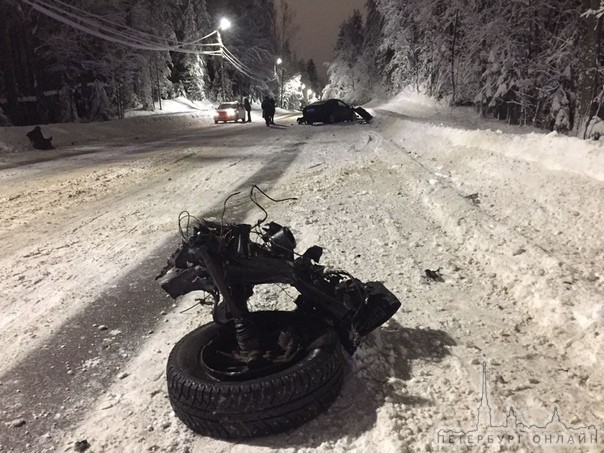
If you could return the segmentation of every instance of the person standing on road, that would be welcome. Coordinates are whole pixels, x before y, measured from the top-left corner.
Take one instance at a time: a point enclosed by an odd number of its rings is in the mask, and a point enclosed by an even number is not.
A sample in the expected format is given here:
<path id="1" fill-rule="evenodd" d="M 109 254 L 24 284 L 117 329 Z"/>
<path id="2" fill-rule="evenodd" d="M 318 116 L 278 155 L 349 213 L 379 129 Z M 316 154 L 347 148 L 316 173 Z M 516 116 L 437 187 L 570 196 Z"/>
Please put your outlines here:
<path id="1" fill-rule="evenodd" d="M 246 97 L 244 100 L 244 107 L 247 113 L 247 118 L 248 116 L 247 122 L 251 122 L 251 105 L 248 98 Z"/>
<path id="2" fill-rule="evenodd" d="M 267 127 L 274 123 L 275 103 L 273 99 L 267 96 L 263 100 L 261 105 L 263 113 L 263 117 L 265 120 Z"/>

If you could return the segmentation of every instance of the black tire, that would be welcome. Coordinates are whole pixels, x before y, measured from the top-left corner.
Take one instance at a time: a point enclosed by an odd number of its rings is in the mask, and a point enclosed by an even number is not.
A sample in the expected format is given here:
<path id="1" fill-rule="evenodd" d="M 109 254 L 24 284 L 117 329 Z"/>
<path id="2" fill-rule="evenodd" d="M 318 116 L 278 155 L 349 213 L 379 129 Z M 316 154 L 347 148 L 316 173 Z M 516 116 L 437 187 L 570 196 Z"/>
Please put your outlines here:
<path id="1" fill-rule="evenodd" d="M 309 125 L 313 125 L 314 121 L 312 120 L 308 120 L 305 122 Z"/>
<path id="2" fill-rule="evenodd" d="M 311 341 L 298 355 L 296 361 L 285 368 L 267 375 L 243 380 L 218 380 L 203 360 L 203 349 L 226 328 L 215 323 L 209 323 L 189 333 L 176 344 L 169 357 L 167 368 L 168 392 L 171 404 L 176 414 L 189 428 L 198 433 L 216 438 L 233 439 L 266 436 L 294 428 L 315 417 L 330 406 L 340 392 L 343 376 L 342 348 L 336 333 L 330 328 L 291 312 L 256 312 L 253 320 L 260 330 L 269 325 L 291 325 L 304 329 Z"/>

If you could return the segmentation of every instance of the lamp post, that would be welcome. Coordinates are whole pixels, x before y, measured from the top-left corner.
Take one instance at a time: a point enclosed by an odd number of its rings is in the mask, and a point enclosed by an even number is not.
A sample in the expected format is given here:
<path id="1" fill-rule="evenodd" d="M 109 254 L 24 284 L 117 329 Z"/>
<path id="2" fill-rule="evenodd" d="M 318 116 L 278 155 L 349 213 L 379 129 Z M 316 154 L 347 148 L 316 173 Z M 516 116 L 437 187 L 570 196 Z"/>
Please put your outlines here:
<path id="1" fill-rule="evenodd" d="M 276 63 L 274 69 L 275 76 L 278 80 L 278 87 L 279 93 L 280 93 L 283 80 L 281 79 L 279 79 L 279 77 L 277 73 L 277 66 L 281 65 L 283 61 L 281 58 L 277 58 Z M 279 105 L 281 100 L 279 98 Z"/>
<path id="2" fill-rule="evenodd" d="M 219 44 L 221 55 L 221 84 L 220 97 L 221 101 L 225 101 L 224 94 L 224 48 L 220 32 L 220 30 L 226 30 L 231 27 L 231 22 L 226 18 L 223 17 L 220 21 L 218 29 L 216 30 L 217 34 L 217 39 Z"/>
<path id="3" fill-rule="evenodd" d="M 281 78 L 280 97 L 280 107 L 283 108 L 283 100 L 284 82 L 284 67 L 282 64 L 281 69 Z"/>

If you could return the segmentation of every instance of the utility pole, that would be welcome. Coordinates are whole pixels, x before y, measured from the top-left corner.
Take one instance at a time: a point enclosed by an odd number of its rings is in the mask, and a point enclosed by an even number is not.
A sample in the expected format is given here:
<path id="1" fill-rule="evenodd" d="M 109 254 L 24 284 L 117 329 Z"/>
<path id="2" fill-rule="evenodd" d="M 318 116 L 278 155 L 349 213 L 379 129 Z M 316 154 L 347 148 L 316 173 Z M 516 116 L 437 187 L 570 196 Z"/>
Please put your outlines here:
<path id="1" fill-rule="evenodd" d="M 158 97 L 159 109 L 161 112 L 162 108 L 161 94 L 160 77 L 159 69 L 156 65 L 156 77 L 157 87 Z"/>
<path id="2" fill-rule="evenodd" d="M 281 69 L 281 76 L 280 103 L 280 107 L 283 108 L 283 101 L 284 83 L 284 66 L 282 66 Z"/>
<path id="3" fill-rule="evenodd" d="M 221 90 L 220 97 L 221 101 L 225 102 L 224 91 L 224 55 L 225 57 L 224 46 L 221 37 L 220 30 L 226 30 L 231 27 L 231 23 L 227 18 L 222 18 L 220 22 L 219 26 L 216 30 L 218 44 L 220 48 L 221 64 L 221 87 L 220 92 Z"/>
<path id="4" fill-rule="evenodd" d="M 279 106 L 283 107 L 282 106 L 283 78 L 284 73 L 283 66 L 281 66 L 282 70 L 281 71 L 281 79 L 277 81 L 279 82 L 278 88 L 279 92 L 278 91 L 279 99 Z M 282 65 L 283 61 L 280 57 L 276 60 L 276 64 L 274 68 L 275 77 L 278 79 L 277 68 L 278 65 Z"/>
<path id="5" fill-rule="evenodd" d="M 221 31 L 217 30 L 217 39 L 220 47 L 221 67 L 221 85 L 219 99 L 224 102 L 224 50 L 220 32 Z"/>

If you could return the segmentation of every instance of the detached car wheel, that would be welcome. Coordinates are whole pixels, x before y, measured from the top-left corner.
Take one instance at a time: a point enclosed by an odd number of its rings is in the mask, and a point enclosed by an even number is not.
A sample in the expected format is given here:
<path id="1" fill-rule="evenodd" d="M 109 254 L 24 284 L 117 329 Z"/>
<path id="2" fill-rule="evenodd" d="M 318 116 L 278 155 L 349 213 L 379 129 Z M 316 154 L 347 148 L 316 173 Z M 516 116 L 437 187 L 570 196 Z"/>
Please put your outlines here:
<path id="1" fill-rule="evenodd" d="M 322 412 L 335 400 L 342 386 L 343 372 L 342 348 L 337 335 L 333 329 L 295 312 L 270 312 L 253 313 L 253 321 L 264 340 L 282 352 L 265 352 L 260 364 L 249 366 L 243 362 L 237 362 L 236 355 L 230 357 L 237 348 L 232 326 L 209 323 L 189 333 L 176 344 L 169 357 L 167 368 L 168 392 L 171 404 L 177 416 L 193 431 L 207 436 L 229 439 L 264 436 L 277 433 L 299 426 Z"/>

